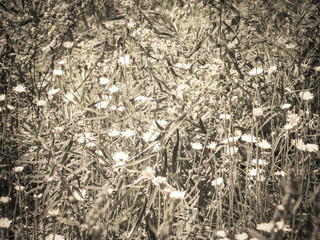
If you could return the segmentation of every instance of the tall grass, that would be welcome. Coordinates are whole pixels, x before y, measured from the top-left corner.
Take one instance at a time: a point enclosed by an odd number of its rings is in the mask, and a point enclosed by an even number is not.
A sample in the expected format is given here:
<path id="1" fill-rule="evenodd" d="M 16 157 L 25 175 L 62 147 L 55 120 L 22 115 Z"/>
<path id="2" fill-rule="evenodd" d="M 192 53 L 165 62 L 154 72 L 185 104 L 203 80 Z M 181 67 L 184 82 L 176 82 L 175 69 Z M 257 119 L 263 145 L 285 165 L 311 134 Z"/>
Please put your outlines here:
<path id="1" fill-rule="evenodd" d="M 2 6 L 1 65 L 1 191 L 0 230 L 2 239 L 261 239 L 319 239 L 319 110 L 320 104 L 319 91 L 319 5 L 314 1 L 212 1 L 58 1 L 52 2 L 13 2 Z"/>

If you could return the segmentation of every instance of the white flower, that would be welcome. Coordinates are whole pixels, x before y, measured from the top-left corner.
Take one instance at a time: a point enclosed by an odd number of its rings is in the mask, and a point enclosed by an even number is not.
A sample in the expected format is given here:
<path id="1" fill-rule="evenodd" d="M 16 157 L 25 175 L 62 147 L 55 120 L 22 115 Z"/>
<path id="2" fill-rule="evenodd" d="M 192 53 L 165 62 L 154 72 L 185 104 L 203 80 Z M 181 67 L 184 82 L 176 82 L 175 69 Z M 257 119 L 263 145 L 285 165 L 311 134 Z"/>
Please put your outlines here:
<path id="1" fill-rule="evenodd" d="M 248 134 L 245 134 L 241 136 L 241 140 L 247 142 L 252 143 L 250 142 L 256 143 L 257 142 L 256 137 L 252 136 Z"/>
<path id="2" fill-rule="evenodd" d="M 0 228 L 9 228 L 11 224 L 12 220 L 8 220 L 10 219 L 6 217 L 5 218 L 1 217 L 0 220 Z"/>
<path id="3" fill-rule="evenodd" d="M 264 223 L 258 224 L 257 225 L 256 229 L 259 230 L 267 232 L 271 232 L 274 228 L 274 223 L 272 222 L 268 223 Z"/>
<path id="4" fill-rule="evenodd" d="M 60 88 L 56 88 L 58 89 L 51 89 L 48 93 L 49 97 L 50 96 L 54 95 L 60 91 Z"/>
<path id="5" fill-rule="evenodd" d="M 108 135 L 111 137 L 116 137 L 120 135 L 120 131 L 116 129 L 112 129 L 108 131 Z"/>
<path id="6" fill-rule="evenodd" d="M 74 43 L 70 41 L 67 41 L 63 43 L 63 46 L 68 49 L 72 48 L 74 44 Z"/>
<path id="7" fill-rule="evenodd" d="M 63 65 L 67 62 L 65 60 L 61 60 L 57 62 L 58 64 Z"/>
<path id="8" fill-rule="evenodd" d="M 48 216 L 58 216 L 59 214 L 59 209 L 50 209 L 48 212 Z"/>
<path id="9" fill-rule="evenodd" d="M 112 94 L 117 93 L 120 89 L 120 88 L 114 85 L 109 88 L 109 92 Z"/>
<path id="10" fill-rule="evenodd" d="M 316 152 L 320 149 L 318 149 L 318 145 L 314 144 L 306 144 L 306 150 L 309 152 Z"/>
<path id="11" fill-rule="evenodd" d="M 258 164 L 260 166 L 264 166 L 268 165 L 268 162 L 266 160 L 260 159 L 258 161 L 255 159 L 252 160 L 252 165 L 257 165 Z"/>
<path id="12" fill-rule="evenodd" d="M 164 184 L 166 183 L 166 178 L 164 177 L 158 176 L 152 180 L 152 183 L 157 186 L 161 186 L 159 185 Z"/>
<path id="13" fill-rule="evenodd" d="M 13 92 L 14 90 L 17 94 L 18 93 L 26 92 L 26 87 L 22 84 L 18 84 L 17 86 L 13 88 Z"/>
<path id="14" fill-rule="evenodd" d="M 218 143 L 212 142 L 206 147 L 212 150 L 216 148 L 217 144 Z"/>
<path id="15" fill-rule="evenodd" d="M 63 75 L 63 71 L 61 70 L 53 70 L 53 74 L 56 75 Z"/>
<path id="16" fill-rule="evenodd" d="M 261 68 L 253 68 L 253 69 L 249 71 L 249 75 L 254 76 L 261 74 L 263 71 L 263 69 Z"/>
<path id="17" fill-rule="evenodd" d="M 121 132 L 121 136 L 127 138 L 129 138 L 135 135 L 135 131 L 130 129 L 128 129 L 123 132 Z"/>
<path id="18" fill-rule="evenodd" d="M 62 235 L 54 234 L 56 235 L 51 234 L 47 236 L 45 240 L 54 240 L 52 239 L 57 240 L 65 240 L 65 239 Z"/>
<path id="19" fill-rule="evenodd" d="M 38 106 L 45 106 L 46 105 L 46 101 L 44 100 L 38 100 L 36 104 Z"/>
<path id="20" fill-rule="evenodd" d="M 314 69 L 316 72 L 320 72 L 320 66 L 316 66 L 318 67 L 314 67 Z"/>
<path id="21" fill-rule="evenodd" d="M 284 177 L 286 174 L 284 171 L 277 171 L 273 174 L 276 176 L 280 176 Z"/>
<path id="22" fill-rule="evenodd" d="M 4 94 L 0 94 L 0 101 L 4 101 L 6 97 L 6 95 Z"/>
<path id="23" fill-rule="evenodd" d="M 143 178 L 147 178 L 151 180 L 153 180 L 155 177 L 155 172 L 152 168 L 148 166 L 148 167 L 143 170 L 142 171 L 142 176 Z"/>
<path id="24" fill-rule="evenodd" d="M 108 105 L 109 102 L 108 102 L 104 100 L 101 101 L 96 104 L 97 109 L 105 109 Z"/>
<path id="25" fill-rule="evenodd" d="M 231 118 L 232 117 L 228 114 L 221 114 L 220 117 L 220 119 L 230 120 Z"/>
<path id="26" fill-rule="evenodd" d="M 284 110 L 289 109 L 291 106 L 291 104 L 287 103 L 280 106 L 280 108 Z"/>
<path id="27" fill-rule="evenodd" d="M 185 195 L 185 192 L 177 191 L 171 191 L 169 195 L 169 198 L 176 200 L 184 199 Z"/>
<path id="28" fill-rule="evenodd" d="M 263 115 L 263 111 L 262 108 L 253 108 L 253 116 L 255 117 L 259 117 Z"/>
<path id="29" fill-rule="evenodd" d="M 119 57 L 118 62 L 122 65 L 127 65 L 131 64 L 132 61 L 131 60 L 129 55 L 125 55 L 124 57 Z"/>
<path id="30" fill-rule="evenodd" d="M 272 67 L 268 68 L 268 74 L 270 75 L 277 72 L 277 66 L 270 66 Z"/>
<path id="31" fill-rule="evenodd" d="M 123 113 L 125 111 L 125 107 L 123 106 L 119 106 L 121 107 L 118 107 L 117 111 L 121 113 Z"/>
<path id="32" fill-rule="evenodd" d="M 24 167 L 25 166 L 16 166 L 18 167 L 14 167 L 13 170 L 12 168 L 13 172 L 17 173 L 21 173 L 23 171 Z"/>
<path id="33" fill-rule="evenodd" d="M 219 185 L 223 184 L 224 181 L 223 178 L 218 178 L 214 180 L 211 182 L 212 187 L 213 186 L 221 186 Z"/>
<path id="34" fill-rule="evenodd" d="M 5 204 L 9 202 L 11 198 L 10 198 L 7 196 L 3 196 L 1 197 L 0 198 L 0 203 L 4 203 Z"/>
<path id="35" fill-rule="evenodd" d="M 99 80 L 101 85 L 105 85 L 109 83 L 111 81 L 109 79 L 105 77 L 101 77 Z"/>
<path id="36" fill-rule="evenodd" d="M 304 100 L 309 101 L 307 100 L 312 100 L 314 96 L 311 92 L 307 91 L 303 91 L 299 93 L 299 97 L 303 99 Z"/>
<path id="37" fill-rule="evenodd" d="M 235 237 L 236 240 L 244 240 L 248 239 L 248 237 L 247 233 L 242 233 L 240 234 L 236 234 Z"/>
<path id="38" fill-rule="evenodd" d="M 226 149 L 227 154 L 233 155 L 237 153 L 239 149 L 238 147 L 232 146 L 231 147 L 227 146 Z"/>
<path id="39" fill-rule="evenodd" d="M 225 231 L 221 230 L 219 230 L 216 232 L 216 236 L 223 238 L 227 236 L 226 235 Z"/>
<path id="40" fill-rule="evenodd" d="M 157 138 L 160 133 L 156 131 L 157 132 L 152 132 L 151 131 L 144 133 L 143 136 L 142 136 L 145 142 L 149 142 L 153 141 Z"/>
<path id="41" fill-rule="evenodd" d="M 115 156 L 113 157 L 115 161 L 127 161 L 129 157 L 129 155 L 127 153 L 123 152 L 117 152 L 113 155 Z"/>
<path id="42" fill-rule="evenodd" d="M 201 150 L 203 148 L 201 143 L 197 142 L 195 143 L 191 143 L 192 148 L 196 150 Z"/>
<path id="43" fill-rule="evenodd" d="M 175 64 L 175 67 L 180 68 L 187 69 L 185 70 L 190 69 L 191 65 L 191 64 L 190 64 L 179 63 Z"/>
<path id="44" fill-rule="evenodd" d="M 262 140 L 262 141 L 258 143 L 258 146 L 263 149 L 271 149 L 271 145 L 265 140 Z"/>
<path id="45" fill-rule="evenodd" d="M 13 188 L 17 191 L 23 191 L 25 188 L 26 187 L 19 185 L 17 185 Z"/>
<path id="46" fill-rule="evenodd" d="M 143 96 L 139 96 L 135 98 L 135 101 L 138 101 L 145 102 L 150 100 L 150 98 Z"/>

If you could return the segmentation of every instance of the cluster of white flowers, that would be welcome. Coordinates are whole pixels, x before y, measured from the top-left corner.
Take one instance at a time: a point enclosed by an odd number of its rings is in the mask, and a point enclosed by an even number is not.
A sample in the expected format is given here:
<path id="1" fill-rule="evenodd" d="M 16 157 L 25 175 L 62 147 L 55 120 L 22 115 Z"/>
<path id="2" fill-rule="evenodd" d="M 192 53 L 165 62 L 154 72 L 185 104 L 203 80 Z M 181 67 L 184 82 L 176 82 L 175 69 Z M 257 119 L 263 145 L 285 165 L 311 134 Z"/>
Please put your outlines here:
<path id="1" fill-rule="evenodd" d="M 302 151 L 313 152 L 317 152 L 319 149 L 317 144 L 304 144 L 303 140 L 301 139 L 297 139 L 299 140 L 292 140 L 292 145 L 294 145 L 298 150 Z"/>

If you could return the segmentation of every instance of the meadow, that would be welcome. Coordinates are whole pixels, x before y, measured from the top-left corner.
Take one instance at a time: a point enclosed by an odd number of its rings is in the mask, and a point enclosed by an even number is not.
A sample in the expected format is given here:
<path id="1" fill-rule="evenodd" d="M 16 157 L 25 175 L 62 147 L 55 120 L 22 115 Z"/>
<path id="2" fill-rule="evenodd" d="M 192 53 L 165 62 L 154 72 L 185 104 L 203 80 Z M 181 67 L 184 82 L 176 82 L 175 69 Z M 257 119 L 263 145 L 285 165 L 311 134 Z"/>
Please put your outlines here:
<path id="1" fill-rule="evenodd" d="M 319 149 L 320 109 L 320 4 L 315 0 L 278 1 L 274 0 L 192 0 L 188 1 L 106 0 L 11 0 L 0 4 L 0 53 L 1 74 L 0 93 L 0 152 L 0 239 L 45 240 L 153 239 L 276 240 L 320 239 L 320 154 Z"/>

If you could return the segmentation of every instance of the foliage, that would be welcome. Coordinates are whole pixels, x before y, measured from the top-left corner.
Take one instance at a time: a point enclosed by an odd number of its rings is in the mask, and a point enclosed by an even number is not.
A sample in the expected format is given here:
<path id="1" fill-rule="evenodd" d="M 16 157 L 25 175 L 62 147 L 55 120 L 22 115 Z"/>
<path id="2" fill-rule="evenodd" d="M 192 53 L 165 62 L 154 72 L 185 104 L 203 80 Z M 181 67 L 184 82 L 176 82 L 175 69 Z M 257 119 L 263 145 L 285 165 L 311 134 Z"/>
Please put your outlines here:
<path id="1" fill-rule="evenodd" d="M 319 181 L 319 78 L 319 5 L 314 1 L 218 1 L 100 1 L 16 1 L 1 4 L 1 86 L 0 104 L 1 110 L 1 209 L 0 228 L 2 239 L 229 239 L 318 239 L 320 230 Z"/>

